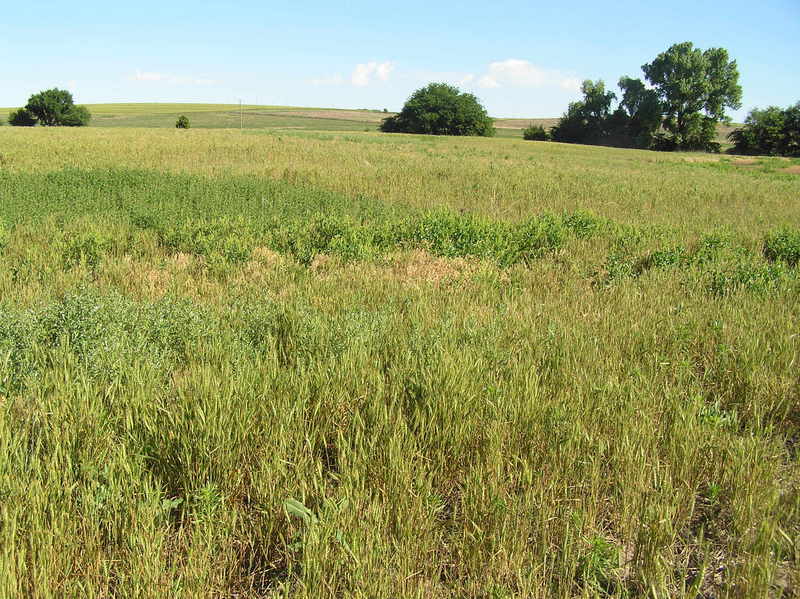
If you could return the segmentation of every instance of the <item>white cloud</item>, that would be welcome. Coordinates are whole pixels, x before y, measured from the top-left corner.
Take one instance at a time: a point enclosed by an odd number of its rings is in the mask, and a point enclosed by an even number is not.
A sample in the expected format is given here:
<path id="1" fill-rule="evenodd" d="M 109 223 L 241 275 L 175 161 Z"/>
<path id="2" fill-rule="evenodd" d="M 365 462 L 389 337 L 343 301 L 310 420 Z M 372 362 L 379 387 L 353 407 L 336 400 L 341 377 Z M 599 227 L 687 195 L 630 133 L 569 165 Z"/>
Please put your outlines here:
<path id="1" fill-rule="evenodd" d="M 308 80 L 312 85 L 321 86 L 340 86 L 348 83 L 353 86 L 358 87 L 364 87 L 369 86 L 374 80 L 384 81 L 388 81 L 395 67 L 394 63 L 390 61 L 379 62 L 374 61 L 364 63 L 360 63 L 356 65 L 349 78 L 346 78 L 339 74 L 325 76 Z"/>
<path id="2" fill-rule="evenodd" d="M 391 72 L 392 72 L 394 68 L 394 64 L 390 62 L 384 62 L 377 65 L 376 70 L 375 71 L 379 79 L 383 81 L 387 81 Z"/>
<path id="3" fill-rule="evenodd" d="M 357 87 L 367 87 L 375 77 L 382 81 L 387 81 L 394 68 L 394 64 L 388 61 L 380 63 L 373 61 L 365 63 L 357 64 L 351 76 L 351 84 Z"/>
<path id="4" fill-rule="evenodd" d="M 164 73 L 143 71 L 137 69 L 134 75 L 128 77 L 129 80 L 143 82 L 166 82 L 171 84 L 184 85 L 194 85 L 209 86 L 216 85 L 218 81 L 207 78 L 196 78 L 184 76 L 178 76 Z"/>
<path id="5" fill-rule="evenodd" d="M 541 68 L 526 60 L 520 59 L 509 59 L 490 63 L 486 73 L 478 79 L 478 86 L 484 88 L 513 87 L 541 88 L 546 87 L 558 87 L 572 91 L 580 87 L 580 81 L 557 70 Z"/>

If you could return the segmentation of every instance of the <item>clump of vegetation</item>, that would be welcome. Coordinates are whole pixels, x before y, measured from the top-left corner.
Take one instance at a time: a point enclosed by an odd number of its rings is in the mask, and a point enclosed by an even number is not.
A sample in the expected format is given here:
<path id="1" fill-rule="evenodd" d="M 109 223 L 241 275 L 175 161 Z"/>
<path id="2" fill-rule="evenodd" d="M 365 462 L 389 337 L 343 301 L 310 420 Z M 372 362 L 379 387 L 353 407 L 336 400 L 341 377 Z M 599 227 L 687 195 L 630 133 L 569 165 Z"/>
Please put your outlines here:
<path id="1" fill-rule="evenodd" d="M 162 246 L 176 252 L 182 252 L 210 258 L 217 256 L 232 264 L 244 263 L 250 256 L 253 246 L 252 238 L 248 234 L 248 228 L 244 226 L 241 220 L 224 218 L 212 220 L 187 220 L 158 230 L 159 241 Z"/>
<path id="2" fill-rule="evenodd" d="M 763 110 L 755 109 L 748 114 L 743 127 L 735 130 L 729 134 L 729 138 L 734 144 L 733 152 L 742 154 L 780 156 L 800 156 L 800 101 L 794 105 L 784 109 L 775 106 L 771 106 Z"/>
<path id="3" fill-rule="evenodd" d="M 186 129 L 190 128 L 190 124 L 189 119 L 184 115 L 180 115 L 182 116 L 179 116 L 176 122 L 176 128 L 181 129 Z"/>
<path id="4" fill-rule="evenodd" d="M 78 235 L 67 240 L 62 253 L 62 261 L 65 269 L 69 269 L 75 266 L 82 265 L 90 269 L 95 270 L 99 267 L 106 252 L 113 247 L 113 239 L 95 232 L 86 232 Z"/>
<path id="5" fill-rule="evenodd" d="M 782 261 L 792 267 L 797 266 L 800 261 L 800 230 L 796 230 L 786 228 L 769 234 L 765 237 L 763 245 L 763 252 L 765 257 L 771 261 Z"/>
<path id="6" fill-rule="evenodd" d="M 474 95 L 464 92 L 453 86 L 443 83 L 433 83 L 416 91 L 406 102 L 400 113 L 384 119 L 381 125 L 381 131 L 391 133 L 414 133 L 440 135 L 473 136 L 493 136 L 495 132 L 493 121 Z"/>
<path id="7" fill-rule="evenodd" d="M 36 125 L 36 118 L 32 113 L 25 108 L 16 109 L 11 111 L 8 117 L 9 124 L 13 126 L 23 126 L 28 127 Z"/>
<path id="8" fill-rule="evenodd" d="M 531 141 L 546 141 L 550 140 L 550 134 L 542 125 L 538 125 L 531 123 L 527 128 L 523 130 L 523 139 Z"/>
<path id="9" fill-rule="evenodd" d="M 764 264 L 749 260 L 741 260 L 730 265 L 712 270 L 708 285 L 709 292 L 717 296 L 726 296 L 741 290 L 745 290 L 757 294 L 764 294 L 778 288 L 787 277 L 785 269 L 780 264 Z"/>

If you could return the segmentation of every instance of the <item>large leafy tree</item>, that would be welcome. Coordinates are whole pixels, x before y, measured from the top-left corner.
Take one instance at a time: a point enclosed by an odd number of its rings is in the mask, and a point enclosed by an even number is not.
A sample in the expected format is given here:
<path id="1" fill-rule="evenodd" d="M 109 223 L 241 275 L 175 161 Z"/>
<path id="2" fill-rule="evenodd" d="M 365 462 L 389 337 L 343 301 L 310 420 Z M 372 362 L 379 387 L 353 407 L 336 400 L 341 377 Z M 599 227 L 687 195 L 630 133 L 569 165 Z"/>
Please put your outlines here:
<path id="1" fill-rule="evenodd" d="M 620 103 L 620 108 L 627 118 L 627 133 L 637 140 L 637 145 L 644 147 L 649 146 L 652 137 L 661 125 L 662 119 L 662 105 L 657 90 L 647 88 L 641 80 L 623 76 L 619 81 L 618 85 L 623 94 Z"/>
<path id="2" fill-rule="evenodd" d="M 711 48 L 704 51 L 695 47 L 690 41 L 672 46 L 649 63 L 641 66 L 647 79 L 657 92 L 663 105 L 664 117 L 664 127 L 669 133 L 676 147 L 688 149 L 713 149 L 717 123 L 726 120 L 725 108 L 738 109 L 741 105 L 742 90 L 739 84 L 739 73 L 735 60 L 729 60 L 728 51 L 722 48 Z"/>
<path id="3" fill-rule="evenodd" d="M 69 91 L 55 88 L 34 94 L 30 97 L 25 108 L 43 126 L 80 126 L 87 125 L 91 117 L 88 110 L 84 106 L 75 106 L 72 95 Z"/>
<path id="4" fill-rule="evenodd" d="M 583 100 L 571 103 L 559 122 L 551 131 L 552 139 L 559 142 L 592 144 L 601 143 L 608 134 L 608 127 L 611 105 L 616 96 L 613 92 L 606 91 L 605 84 L 602 80 L 595 81 L 585 80 L 582 85 Z"/>
<path id="5" fill-rule="evenodd" d="M 395 132 L 446 135 L 492 136 L 495 132 L 493 121 L 488 115 L 485 109 L 474 95 L 462 92 L 456 87 L 443 83 L 432 83 L 418 90 L 408 99 L 400 113 L 384 120 L 380 129 L 385 132 Z"/>

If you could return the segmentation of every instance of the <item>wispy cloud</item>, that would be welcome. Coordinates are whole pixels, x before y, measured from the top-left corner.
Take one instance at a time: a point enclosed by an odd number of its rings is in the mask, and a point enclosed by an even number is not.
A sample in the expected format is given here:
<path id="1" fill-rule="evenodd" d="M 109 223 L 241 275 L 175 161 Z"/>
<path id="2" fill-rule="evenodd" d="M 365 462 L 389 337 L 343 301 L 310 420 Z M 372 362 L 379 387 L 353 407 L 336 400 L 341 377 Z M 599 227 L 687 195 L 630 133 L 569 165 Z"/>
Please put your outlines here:
<path id="1" fill-rule="evenodd" d="M 542 68 L 527 60 L 519 59 L 509 59 L 490 63 L 486 72 L 477 79 L 477 85 L 482 88 L 488 89 L 504 87 L 514 87 L 535 88 L 556 87 L 570 91 L 574 91 L 580 88 L 581 80 L 557 70 Z"/>
<path id="2" fill-rule="evenodd" d="M 178 85 L 190 85 L 211 86 L 216 85 L 220 82 L 216 80 L 208 78 L 197 78 L 186 76 L 182 76 L 165 73 L 146 71 L 142 71 L 137 69 L 134 74 L 128 77 L 129 80 L 141 82 L 163 82 Z"/>

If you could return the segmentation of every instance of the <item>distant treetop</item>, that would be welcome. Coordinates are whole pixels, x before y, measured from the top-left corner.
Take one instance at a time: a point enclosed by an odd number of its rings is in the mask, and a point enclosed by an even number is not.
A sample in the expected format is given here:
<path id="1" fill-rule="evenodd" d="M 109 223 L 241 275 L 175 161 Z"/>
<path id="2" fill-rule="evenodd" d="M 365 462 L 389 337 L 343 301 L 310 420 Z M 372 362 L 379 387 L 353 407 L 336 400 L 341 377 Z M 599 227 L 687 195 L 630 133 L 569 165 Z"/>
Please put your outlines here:
<path id="1" fill-rule="evenodd" d="M 385 119 L 380 128 L 385 132 L 417 133 L 439 135 L 491 136 L 495 133 L 493 121 L 474 95 L 462 92 L 456 87 L 443 83 L 432 83 L 414 92 L 407 101 L 399 114 Z"/>

